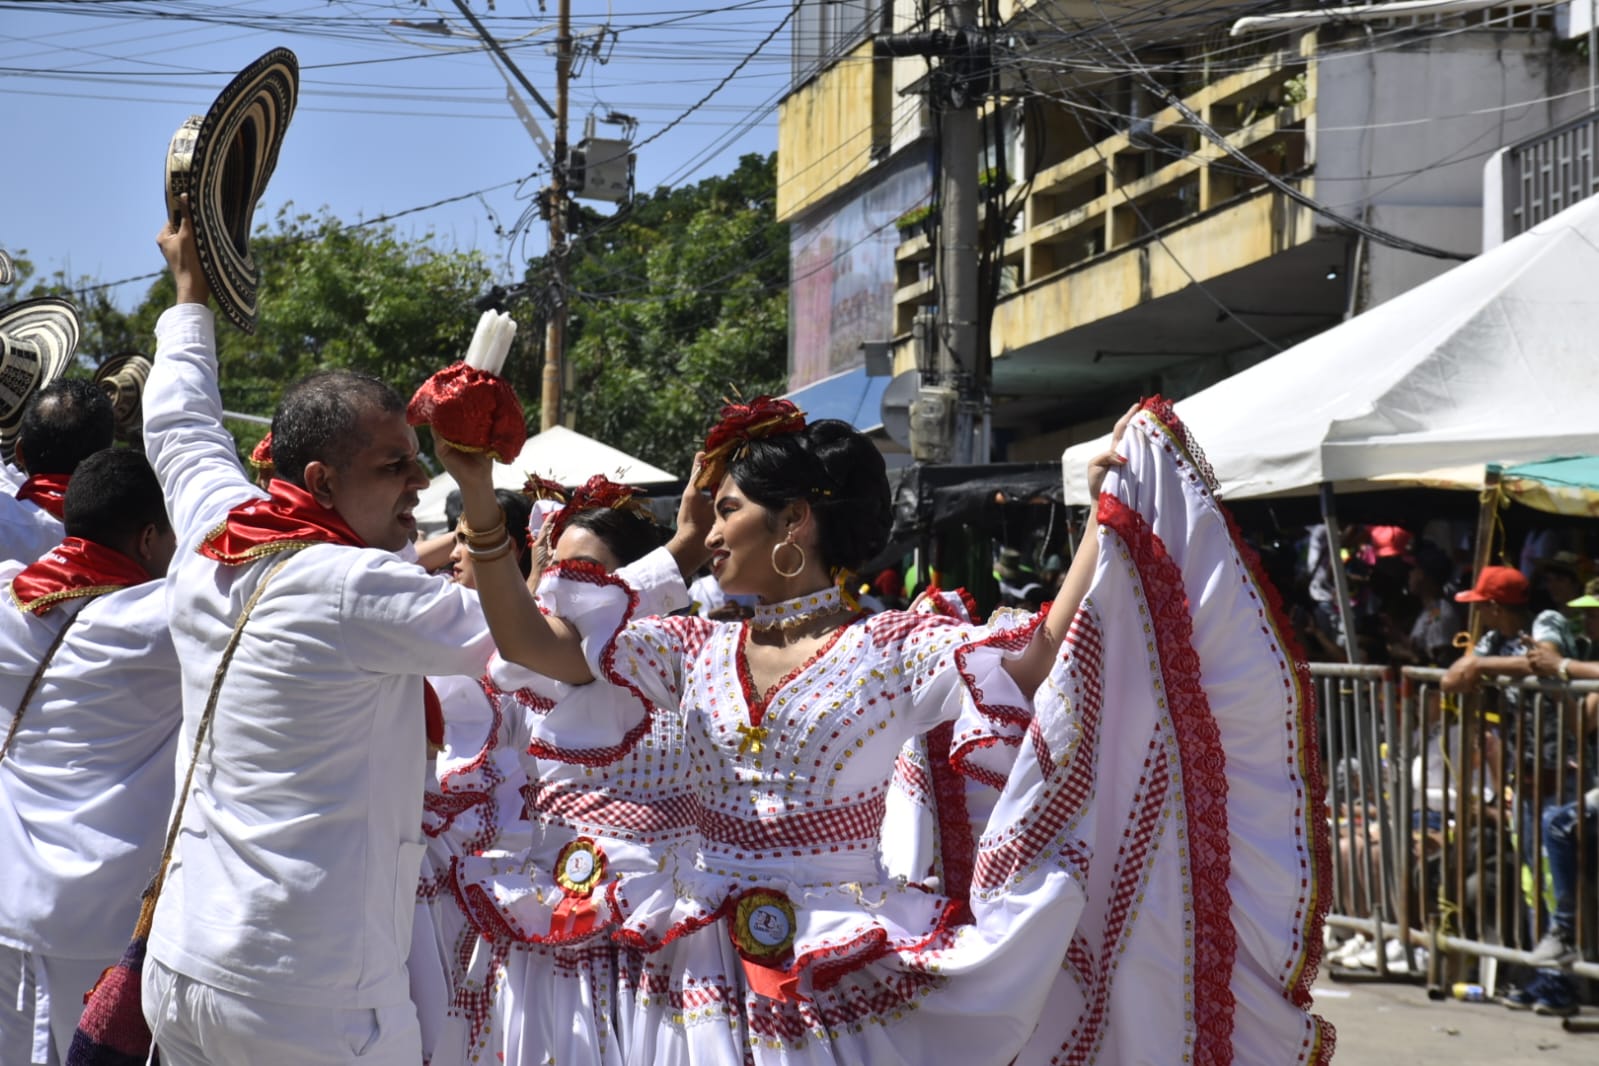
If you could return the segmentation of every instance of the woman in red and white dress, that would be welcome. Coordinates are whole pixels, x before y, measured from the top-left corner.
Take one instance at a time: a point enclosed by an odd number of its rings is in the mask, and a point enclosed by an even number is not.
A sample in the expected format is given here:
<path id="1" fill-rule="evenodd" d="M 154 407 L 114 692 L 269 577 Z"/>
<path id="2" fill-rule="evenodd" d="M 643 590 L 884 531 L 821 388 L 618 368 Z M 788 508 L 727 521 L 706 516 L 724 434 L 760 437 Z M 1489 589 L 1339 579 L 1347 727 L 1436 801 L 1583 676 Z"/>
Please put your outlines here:
<path id="1" fill-rule="evenodd" d="M 842 422 L 807 423 L 793 405 L 764 399 L 726 411 L 695 471 L 716 494 L 706 547 L 723 588 L 760 598 L 755 617 L 742 624 L 640 617 L 627 582 L 597 572 L 548 619 L 525 597 L 484 594 L 485 612 L 525 638 L 500 644 L 504 657 L 577 685 L 596 677 L 636 695 L 630 707 L 557 706 L 538 723 L 533 742 L 556 758 L 621 757 L 667 716 L 683 729 L 699 837 L 696 853 L 671 879 L 609 893 L 634 1001 L 619 1022 L 630 1063 L 1138 1061 L 1317 1063 L 1331 1054 L 1330 1030 L 1306 1011 L 1323 907 L 1325 841 L 1313 812 L 1315 748 L 1302 679 L 1278 632 L 1268 593 L 1253 575 L 1174 416 L 1162 406 L 1122 421 L 1121 451 L 1095 460 L 1094 482 L 1110 479 L 1100 512 L 1049 616 L 1000 630 L 929 614 L 860 614 L 835 579 L 883 549 L 890 521 L 886 476 L 877 450 Z M 880 860 L 879 834 L 893 768 L 905 742 L 965 713 L 1026 730 L 975 852 L 966 893 L 946 895 L 889 875 Z M 473 525 L 497 520 L 484 462 L 442 448 Z"/>
<path id="2" fill-rule="evenodd" d="M 499 1061 L 514 1066 L 550 1062 L 623 1063 L 623 1051 L 614 1028 L 619 991 L 612 932 L 616 918 L 605 902 L 613 886 L 670 877 L 675 849 L 691 845 L 695 827 L 681 732 L 664 716 L 621 758 L 549 760 L 531 740 L 537 721 L 559 701 L 595 710 L 610 701 L 636 702 L 631 691 L 591 683 L 580 691 L 495 656 L 483 681 L 494 708 L 495 727 L 481 754 L 486 766 L 508 756 L 516 762 L 522 800 L 513 810 L 500 804 L 498 847 L 457 858 L 446 874 L 446 892 L 471 930 L 456 955 L 450 1019 L 457 1029 L 449 1049 L 464 1048 L 464 1061 Z M 587 588 L 590 575 L 618 574 L 638 595 L 638 610 L 663 615 L 687 605 L 686 589 L 677 563 L 636 491 L 596 475 L 540 526 L 537 548 L 549 558 L 537 595 L 548 610 L 565 610 L 568 590 Z"/>

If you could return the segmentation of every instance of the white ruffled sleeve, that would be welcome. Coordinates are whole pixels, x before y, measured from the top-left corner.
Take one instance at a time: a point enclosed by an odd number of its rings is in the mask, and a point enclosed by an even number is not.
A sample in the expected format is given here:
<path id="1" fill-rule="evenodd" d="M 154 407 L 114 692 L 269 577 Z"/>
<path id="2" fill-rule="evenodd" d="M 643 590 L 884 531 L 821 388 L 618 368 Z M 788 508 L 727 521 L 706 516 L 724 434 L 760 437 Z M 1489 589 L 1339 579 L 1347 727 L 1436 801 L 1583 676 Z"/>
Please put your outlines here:
<path id="1" fill-rule="evenodd" d="M 648 732 L 653 714 L 678 714 L 681 689 L 688 659 L 701 648 L 714 623 L 694 617 L 660 617 L 658 613 L 687 606 L 688 598 L 675 559 L 663 548 L 612 574 L 593 564 L 566 562 L 546 572 L 538 591 L 542 607 L 573 625 L 581 635 L 583 651 L 596 680 L 586 685 L 564 688 L 546 712 L 530 723 L 529 755 L 600 766 L 620 758 Z"/>

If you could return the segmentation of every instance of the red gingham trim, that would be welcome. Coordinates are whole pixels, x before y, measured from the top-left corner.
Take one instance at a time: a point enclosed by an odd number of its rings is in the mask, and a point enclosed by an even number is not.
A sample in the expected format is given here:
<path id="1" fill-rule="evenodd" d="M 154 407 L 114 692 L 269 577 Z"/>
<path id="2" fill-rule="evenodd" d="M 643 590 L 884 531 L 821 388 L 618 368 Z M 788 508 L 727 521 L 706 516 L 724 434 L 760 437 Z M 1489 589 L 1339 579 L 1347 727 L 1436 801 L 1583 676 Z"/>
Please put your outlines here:
<path id="1" fill-rule="evenodd" d="M 1066 829 L 1086 805 L 1094 791 L 1101 703 L 1097 680 L 1102 670 L 1101 643 L 1098 628 L 1085 611 L 1080 610 L 1071 623 L 1066 645 L 1070 649 L 1073 674 L 1085 680 L 1077 703 L 1080 737 L 1064 768 L 1058 768 L 1035 720 L 1027 729 L 1042 775 L 1052 785 L 1050 794 L 1005 841 L 979 850 L 973 884 L 985 893 L 1000 889 L 1050 847 L 1057 846 Z M 1082 869 L 1086 862 L 1074 845 L 1067 848 L 1073 864 Z"/>
<path id="2" fill-rule="evenodd" d="M 735 1009 L 739 1001 L 738 989 L 725 979 L 706 981 L 680 986 L 674 983 L 674 975 L 646 966 L 633 984 L 641 995 L 663 997 L 679 1013 L 702 1010 L 720 1005 Z"/>
<path id="3" fill-rule="evenodd" d="M 487 891 L 477 884 L 463 884 L 459 869 L 459 857 L 452 857 L 449 877 L 452 893 L 462 913 L 480 937 L 494 945 L 537 944 L 556 946 L 590 940 L 599 934 L 594 930 L 568 936 L 534 933 L 516 927 L 508 920 Z M 602 921 L 601 928 L 611 923 Z"/>
<path id="4" fill-rule="evenodd" d="M 450 829 L 459 816 L 481 804 L 492 806 L 492 800 L 487 792 L 477 790 L 442 793 L 425 790 L 423 799 L 425 811 L 438 819 L 436 824 L 423 824 L 422 831 L 429 837 L 437 838 Z"/>
<path id="5" fill-rule="evenodd" d="M 933 793 L 933 783 L 929 773 L 929 767 L 903 749 L 896 760 L 894 778 L 898 783 L 900 790 L 913 802 L 931 807 L 935 801 Z"/>
<path id="6" fill-rule="evenodd" d="M 491 721 L 483 747 L 472 759 L 440 776 L 440 783 L 445 792 L 451 791 L 450 782 L 487 767 L 490 777 L 500 777 L 492 768 L 490 760 L 498 746 L 503 717 L 500 704 L 501 692 L 488 677 L 479 678 L 479 687 L 483 693 L 491 710 Z"/>
<path id="7" fill-rule="evenodd" d="M 722 973 L 677 985 L 678 976 L 646 962 L 635 971 L 626 951 L 618 961 L 621 979 L 631 984 L 641 998 L 662 999 L 681 1020 L 685 1015 L 735 1017 L 745 1022 L 751 1035 L 798 1050 L 809 1041 L 831 1042 L 833 1031 L 892 1016 L 914 1005 L 915 1001 L 944 982 L 940 976 L 920 971 L 898 971 L 882 975 L 872 974 L 870 987 L 852 987 L 836 995 L 823 994 L 814 999 L 780 1002 L 747 994 Z"/>
<path id="8" fill-rule="evenodd" d="M 819 842 L 838 843 L 866 840 L 875 841 L 879 838 L 886 808 L 886 796 L 879 794 L 863 803 L 789 814 L 773 818 L 742 818 L 708 807 L 701 808 L 698 824 L 707 846 L 726 848 L 745 848 L 756 851 L 790 848 L 815 848 Z"/>
<path id="9" fill-rule="evenodd" d="M 978 608 L 975 600 L 963 586 L 951 591 L 929 589 L 921 609 L 928 613 L 945 616 L 963 624 L 975 624 L 978 620 Z"/>
<path id="10" fill-rule="evenodd" d="M 682 919 L 672 924 L 664 935 L 657 940 L 647 934 L 624 926 L 619 928 L 612 934 L 612 938 L 618 945 L 647 953 L 655 953 L 674 941 L 714 923 L 731 912 L 735 903 L 730 895 L 722 901 L 716 909 L 699 916 Z M 625 883 L 614 879 L 606 889 L 607 899 L 614 914 L 631 915 L 631 906 L 623 895 Z"/>
<path id="11" fill-rule="evenodd" d="M 1305 656 L 1289 623 L 1279 591 L 1265 576 L 1257 553 L 1245 542 L 1230 511 L 1219 502 L 1216 476 L 1170 404 L 1158 396 L 1143 406 L 1175 439 L 1162 445 L 1181 470 L 1186 462 L 1212 496 L 1251 583 L 1250 596 L 1261 602 L 1261 625 L 1287 657 L 1286 695 L 1291 712 L 1286 726 L 1295 760 L 1297 832 L 1301 839 L 1300 860 L 1301 885 L 1300 942 L 1291 947 L 1296 960 L 1286 977 L 1289 998 L 1296 1006 L 1308 1010 L 1312 1001 L 1311 989 L 1324 951 L 1322 931 L 1330 901 L 1331 855 L 1328 824 L 1321 814 L 1320 798 L 1326 794 L 1320 761 L 1315 693 Z M 1314 1032 L 1309 1050 L 1318 1066 L 1330 1063 L 1337 1037 L 1332 1025 L 1313 1014 Z"/>
<path id="12" fill-rule="evenodd" d="M 902 643 L 910 636 L 924 629 L 933 629 L 961 624 L 954 619 L 942 615 L 903 611 L 885 611 L 865 618 L 868 635 L 876 648 L 890 648 Z"/>
<path id="13" fill-rule="evenodd" d="M 936 794 L 936 809 L 938 836 L 938 853 L 942 868 L 943 893 L 959 905 L 958 921 L 970 923 L 969 899 L 976 854 L 976 848 L 967 801 L 965 784 L 955 766 L 950 751 L 954 723 L 946 721 L 926 734 L 927 753 Z"/>
<path id="14" fill-rule="evenodd" d="M 1315 687 L 1311 684 L 1308 663 L 1288 620 L 1279 591 L 1265 576 L 1258 555 L 1241 537 L 1230 512 L 1221 507 L 1230 532 L 1254 584 L 1265 602 L 1266 625 L 1289 659 L 1293 706 L 1297 709 L 1289 726 L 1291 746 L 1296 755 L 1299 782 L 1296 795 L 1297 813 L 1303 827 L 1301 838 L 1309 847 L 1301 849 L 1300 863 L 1303 897 L 1302 942 L 1294 947 L 1302 954 L 1291 983 L 1291 999 L 1298 1007 L 1309 1008 L 1313 1000 L 1311 990 L 1324 952 L 1323 927 L 1330 903 L 1331 853 L 1328 822 L 1321 814 L 1320 798 L 1326 795 L 1320 755 Z M 1323 1066 L 1330 1061 L 1335 1037 L 1332 1027 L 1323 1021 L 1325 1050 L 1315 1060 Z"/>
<path id="15" fill-rule="evenodd" d="M 1020 747 L 1021 739 L 1015 736 L 980 735 L 963 739 L 952 751 L 947 760 L 950 766 L 960 774 L 997 791 L 1002 791 L 1006 784 L 1006 777 L 971 761 L 971 757 L 978 750 L 998 746 Z"/>
<path id="16" fill-rule="evenodd" d="M 1147 875 L 1146 861 L 1161 812 L 1166 806 L 1170 792 L 1169 759 L 1159 734 L 1151 738 L 1144 765 L 1146 769 L 1133 798 L 1133 808 L 1123 820 L 1123 839 L 1117 850 L 1115 889 L 1105 917 L 1103 938 L 1096 948 L 1079 932 L 1075 934 L 1068 952 L 1068 962 L 1085 991 L 1086 1021 L 1083 1029 L 1074 1029 L 1068 1037 L 1065 1056 L 1052 1061 L 1077 1066 L 1093 1061 L 1104 1035 L 1104 1021 L 1112 989 L 1111 979 L 1132 904 L 1141 892 Z"/>
<path id="17" fill-rule="evenodd" d="M 942 979 L 937 976 L 914 971 L 902 971 L 874 979 L 870 989 L 851 988 L 846 995 L 825 997 L 819 1000 L 784 1003 L 753 996 L 745 1002 L 745 1016 L 752 1035 L 798 1050 L 810 1042 L 830 1043 L 834 1032 L 893 1015 L 913 1006 L 917 999 L 940 984 Z"/>
<path id="18" fill-rule="evenodd" d="M 483 748 L 469 761 L 440 775 L 438 792 L 430 788 L 424 791 L 424 810 L 438 819 L 437 824 L 422 824 L 424 835 L 436 838 L 453 829 L 457 820 L 468 811 L 478 810 L 479 823 L 475 831 L 458 842 L 459 849 L 465 853 L 476 853 L 492 845 L 499 828 L 499 804 L 495 794 L 505 777 L 492 762 L 492 755 L 497 750 L 503 717 L 498 700 L 499 691 L 485 677 L 479 681 L 491 708 L 491 721 Z M 481 779 L 474 777 L 481 771 Z"/>
<path id="19" fill-rule="evenodd" d="M 1150 607 L 1165 690 L 1185 778 L 1182 793 L 1186 809 L 1191 883 L 1194 900 L 1194 1013 L 1196 1021 L 1194 1060 L 1200 1066 L 1225 1066 L 1230 1063 L 1236 1003 L 1231 984 L 1237 953 L 1237 933 L 1230 916 L 1232 901 L 1228 880 L 1231 870 L 1227 806 L 1226 753 L 1202 683 L 1201 666 L 1192 644 L 1192 620 L 1180 571 L 1141 515 L 1114 497 L 1103 493 L 1099 503 L 1099 525 L 1117 535 L 1129 549 Z"/>
<path id="20" fill-rule="evenodd" d="M 550 697 L 543 695 L 528 687 L 523 687 L 512 692 L 504 694 L 504 698 L 512 700 L 529 713 L 540 716 L 546 715 L 555 707 L 555 700 Z"/>
<path id="21" fill-rule="evenodd" d="M 1141 411 L 1147 413 L 1170 432 L 1184 452 L 1187 464 L 1198 476 L 1210 496 L 1219 502 L 1220 498 L 1219 484 L 1213 469 L 1189 430 L 1176 413 L 1174 404 L 1161 395 L 1145 398 L 1141 403 Z"/>
<path id="22" fill-rule="evenodd" d="M 967 665 L 971 653 L 981 648 L 993 648 L 1009 652 L 1021 652 L 1030 644 L 1037 629 L 1045 617 L 1045 611 L 1041 610 L 1033 615 L 1027 623 L 1013 628 L 994 632 L 983 638 L 957 647 L 954 652 L 955 665 L 979 713 L 992 721 L 1025 727 L 1032 719 L 1031 709 L 1027 707 L 990 702 Z"/>
<path id="23" fill-rule="evenodd" d="M 454 991 L 451 1000 L 451 1013 L 464 1017 L 468 1023 L 468 1052 L 483 1050 L 482 1045 L 490 1030 L 497 998 L 496 994 L 497 986 L 504 976 L 505 965 L 511 947 L 508 942 L 492 942 L 484 979 L 480 984 L 468 982 L 461 977 L 469 970 L 477 939 L 475 931 L 469 927 L 466 935 L 462 936 L 456 948 Z"/>
<path id="24" fill-rule="evenodd" d="M 693 829 L 697 826 L 700 804 L 696 796 L 685 793 L 649 801 L 622 799 L 573 781 L 542 781 L 523 786 L 528 815 L 539 820 L 619 830 L 608 834 L 625 838 L 635 834 L 656 835 Z"/>

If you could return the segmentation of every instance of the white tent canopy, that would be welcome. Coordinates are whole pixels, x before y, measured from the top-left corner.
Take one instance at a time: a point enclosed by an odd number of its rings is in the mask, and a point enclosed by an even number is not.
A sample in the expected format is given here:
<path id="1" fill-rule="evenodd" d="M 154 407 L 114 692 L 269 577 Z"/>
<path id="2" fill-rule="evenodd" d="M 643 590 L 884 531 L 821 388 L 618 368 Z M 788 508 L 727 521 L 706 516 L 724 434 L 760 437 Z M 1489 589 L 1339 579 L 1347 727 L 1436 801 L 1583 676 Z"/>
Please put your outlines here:
<path id="1" fill-rule="evenodd" d="M 1554 456 L 1599 453 L 1599 197 L 1592 196 L 1531 230 L 1427 283 L 1176 404 L 1218 477 L 1224 497 L 1243 498 L 1310 491 L 1321 483 L 1426 481 L 1426 472 L 1440 468 L 1534 461 Z M 1066 502 L 1086 505 L 1085 465 L 1109 440 L 1105 437 L 1068 448 L 1063 457 Z"/>
<path id="2" fill-rule="evenodd" d="M 535 474 L 569 486 L 581 484 L 594 474 L 602 474 L 616 482 L 639 486 L 676 480 L 675 475 L 560 425 L 530 437 L 511 464 L 494 463 L 493 480 L 496 488 L 521 490 L 529 475 Z M 414 514 L 421 529 L 427 533 L 446 529 L 445 502 L 456 483 L 448 473 L 441 473 L 422 491 Z"/>

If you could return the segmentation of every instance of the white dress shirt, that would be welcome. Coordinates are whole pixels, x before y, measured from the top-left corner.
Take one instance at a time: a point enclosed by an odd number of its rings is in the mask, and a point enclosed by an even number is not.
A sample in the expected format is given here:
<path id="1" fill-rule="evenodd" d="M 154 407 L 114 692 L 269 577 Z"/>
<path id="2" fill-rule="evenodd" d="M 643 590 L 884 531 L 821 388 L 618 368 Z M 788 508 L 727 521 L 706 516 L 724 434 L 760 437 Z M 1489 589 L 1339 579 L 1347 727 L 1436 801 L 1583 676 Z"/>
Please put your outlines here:
<path id="1" fill-rule="evenodd" d="M 277 575 L 250 618 L 229 668 L 183 818 L 183 828 L 149 939 L 149 955 L 177 973 L 233 992 L 279 1003 L 338 1008 L 380 1007 L 408 1002 L 406 967 L 422 843 L 420 828 L 425 745 L 422 675 L 478 672 L 493 648 L 475 595 L 387 551 L 327 544 L 304 549 Z M 165 492 L 180 544 L 168 583 L 173 638 L 183 669 L 184 737 L 177 762 L 182 774 L 224 645 L 245 602 L 274 560 L 273 555 L 242 566 L 222 566 L 196 553 L 196 545 L 236 505 L 263 493 L 244 474 L 221 420 L 211 311 L 185 303 L 166 311 L 157 324 L 157 357 L 144 394 L 146 451 Z"/>
<path id="2" fill-rule="evenodd" d="M 32 563 L 59 544 L 65 536 L 63 522 L 33 501 L 18 500 L 14 494 L 20 483 L 14 488 L 7 488 L 0 492 L 0 561 L 17 561 L 26 565 Z"/>
<path id="3" fill-rule="evenodd" d="M 129 939 L 140 907 L 139 896 L 158 863 L 174 792 L 173 755 L 180 718 L 179 670 L 168 628 L 163 583 L 152 581 L 88 600 L 67 600 L 36 616 L 12 605 L 6 590 L 22 564 L 0 564 L 0 706 L 8 723 L 51 641 L 70 617 L 78 616 L 42 676 L 0 769 L 0 940 L 19 949 L 62 958 L 117 960 Z"/>

